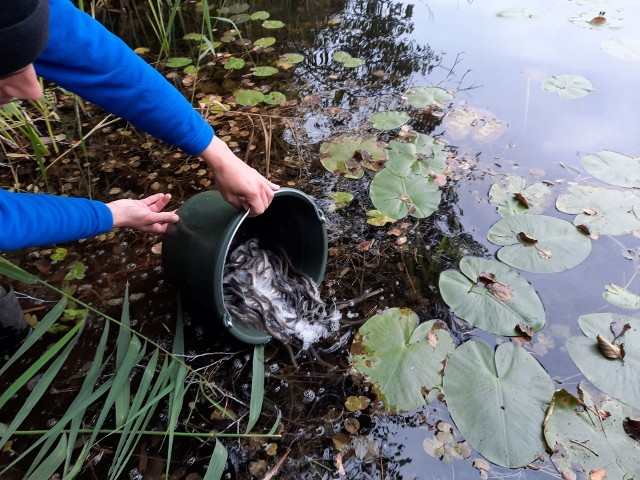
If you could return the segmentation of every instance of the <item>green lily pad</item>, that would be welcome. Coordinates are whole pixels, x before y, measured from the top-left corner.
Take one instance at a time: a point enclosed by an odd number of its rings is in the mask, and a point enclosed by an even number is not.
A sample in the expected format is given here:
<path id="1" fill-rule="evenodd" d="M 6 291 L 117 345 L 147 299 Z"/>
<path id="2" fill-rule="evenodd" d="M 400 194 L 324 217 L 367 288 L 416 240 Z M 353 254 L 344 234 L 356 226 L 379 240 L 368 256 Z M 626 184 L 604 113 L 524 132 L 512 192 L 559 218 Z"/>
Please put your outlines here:
<path id="1" fill-rule="evenodd" d="M 348 60 L 348 59 L 352 58 L 350 54 L 346 52 L 342 51 L 336 51 L 333 56 L 333 59 L 338 62 L 342 63 Z"/>
<path id="2" fill-rule="evenodd" d="M 236 101 L 239 105 L 250 106 L 254 106 L 263 101 L 264 101 L 264 94 L 258 91 L 252 90 L 238 90 L 234 93 Z"/>
<path id="3" fill-rule="evenodd" d="M 581 401 L 562 388 L 555 392 L 544 426 L 544 435 L 546 442 L 553 451 L 551 459 L 564 478 L 600 478 L 610 480 L 632 480 L 640 470 L 640 445 L 627 434 L 624 424 L 633 413 L 630 408 L 606 396 L 599 404 L 595 404 L 588 392 L 583 388 L 579 388 Z M 590 472 L 604 470 L 605 476 L 593 477 Z"/>
<path id="4" fill-rule="evenodd" d="M 254 41 L 254 45 L 262 48 L 266 48 L 276 43 L 276 39 L 273 37 L 263 37 L 265 38 L 256 39 L 258 40 Z"/>
<path id="5" fill-rule="evenodd" d="M 566 191 L 557 197 L 556 206 L 560 211 L 571 214 L 576 214 L 573 225 L 583 225 L 588 228 L 589 232 L 597 234 L 620 235 L 640 230 L 640 192 L 629 190 L 616 190 L 603 187 L 573 185 Z"/>
<path id="6" fill-rule="evenodd" d="M 535 11 L 531 9 L 525 8 L 510 8 L 499 11 L 496 15 L 497 17 L 509 20 L 526 21 L 538 20 L 542 17 Z"/>
<path id="7" fill-rule="evenodd" d="M 442 122 L 448 136 L 455 140 L 460 140 L 470 136 L 474 140 L 481 143 L 489 143 L 501 137 L 506 131 L 508 127 L 508 123 L 498 119 L 490 112 L 485 110 L 476 109 L 469 107 L 464 107 L 455 109 L 444 117 Z"/>
<path id="8" fill-rule="evenodd" d="M 367 223 L 376 226 L 383 226 L 388 223 L 392 223 L 396 221 L 396 219 L 388 216 L 384 214 L 378 210 L 371 210 L 366 212 L 367 218 L 368 216 Z"/>
<path id="9" fill-rule="evenodd" d="M 266 77 L 274 75 L 274 74 L 278 73 L 279 69 L 269 66 L 258 66 L 260 67 L 256 67 L 253 71 L 253 75 L 261 77 Z"/>
<path id="10" fill-rule="evenodd" d="M 422 390 L 440 386 L 444 360 L 454 349 L 453 341 L 448 331 L 435 320 L 429 320 L 418 325 L 418 316 L 409 309 L 390 308 L 372 317 L 360 327 L 351 347 L 352 362 L 356 369 L 366 377 L 389 409 L 405 411 L 421 407 L 426 403 Z"/>
<path id="11" fill-rule="evenodd" d="M 504 246 L 496 253 L 499 259 L 510 266 L 534 273 L 551 273 L 563 271 L 578 265 L 588 256 L 591 250 L 591 240 L 569 222 L 554 217 L 528 214 L 522 215 L 509 216 L 500 220 L 489 229 L 488 240 L 495 244 Z"/>
<path id="12" fill-rule="evenodd" d="M 262 22 L 262 26 L 267 29 L 279 29 L 284 27 L 285 25 L 282 21 L 274 20 L 266 20 Z"/>
<path id="13" fill-rule="evenodd" d="M 561 98 L 570 99 L 575 99 L 587 96 L 594 91 L 592 83 L 586 78 L 576 75 L 563 74 L 559 75 L 555 75 L 542 81 L 542 90 L 546 92 L 553 92 L 558 94 Z"/>
<path id="14" fill-rule="evenodd" d="M 379 130 L 392 130 L 400 127 L 406 123 L 410 118 L 408 114 L 404 112 L 392 111 L 386 111 L 373 114 L 367 120 L 372 123 L 373 127 Z"/>
<path id="15" fill-rule="evenodd" d="M 266 94 L 265 93 L 264 97 L 263 101 L 268 104 L 273 105 L 279 105 L 286 101 L 286 96 L 282 93 L 277 91 L 273 91 Z"/>
<path id="16" fill-rule="evenodd" d="M 447 362 L 443 383 L 448 408 L 454 422 L 466 440 L 480 453 L 490 461 L 508 468 L 521 467 L 531 462 L 546 449 L 541 434 L 546 409 L 553 395 L 554 385 L 548 374 L 536 360 L 522 348 L 509 342 L 498 346 L 494 354 L 491 348 L 480 341 L 472 340 L 464 343 L 456 349 Z"/>
<path id="17" fill-rule="evenodd" d="M 456 315 L 476 327 L 499 335 L 512 336 L 522 335 L 522 330 L 516 327 L 522 323 L 535 331 L 542 329 L 545 323 L 545 314 L 543 305 L 535 290 L 525 279 L 512 269 L 497 261 L 468 256 L 462 258 L 459 266 L 460 270 L 446 270 L 441 273 L 439 279 L 439 289 L 443 299 Z"/>
<path id="18" fill-rule="evenodd" d="M 438 87 L 416 87 L 408 90 L 402 97 L 404 99 L 412 106 L 418 108 L 429 109 L 436 108 L 440 109 L 444 108 L 453 100 L 454 96 L 445 89 Z"/>
<path id="19" fill-rule="evenodd" d="M 296 64 L 301 62 L 303 61 L 305 57 L 301 54 L 295 53 L 287 53 L 283 55 L 288 62 L 292 64 Z"/>
<path id="20" fill-rule="evenodd" d="M 525 178 L 520 176 L 511 175 L 507 175 L 491 186 L 489 193 L 489 202 L 497 207 L 498 213 L 503 217 L 525 213 L 538 214 L 542 213 L 551 201 L 551 189 L 546 185 L 540 182 L 527 186 Z"/>
<path id="21" fill-rule="evenodd" d="M 269 18 L 270 17 L 270 13 L 266 11 L 257 11 L 251 14 L 251 20 L 265 20 Z"/>
<path id="22" fill-rule="evenodd" d="M 227 12 L 233 14 L 238 14 L 244 12 L 250 8 L 248 4 L 246 3 L 234 3 L 236 4 L 231 4 L 228 8 Z"/>
<path id="23" fill-rule="evenodd" d="M 345 208 L 350 205 L 354 197 L 352 193 L 346 192 L 334 192 L 330 194 L 333 201 L 333 210 L 337 210 Z"/>
<path id="24" fill-rule="evenodd" d="M 607 284 L 603 293 L 603 298 L 610 303 L 621 308 L 637 310 L 640 309 L 640 296 L 639 296 L 620 286 L 613 284 Z"/>
<path id="25" fill-rule="evenodd" d="M 602 42 L 601 45 L 602 50 L 611 55 L 624 60 L 633 61 L 640 61 L 640 38 L 634 38 L 626 37 L 619 39 L 609 39 Z"/>
<path id="26" fill-rule="evenodd" d="M 240 58 L 231 57 L 228 60 L 224 65 L 225 70 L 238 69 L 242 69 L 246 64 L 245 60 Z"/>
<path id="27" fill-rule="evenodd" d="M 390 141 L 386 150 L 387 158 L 387 167 L 397 175 L 405 177 L 414 174 L 420 174 L 424 176 L 435 175 L 444 172 L 447 166 L 446 162 L 448 155 L 443 143 L 435 140 L 432 136 L 419 133 L 411 142 L 403 142 L 396 140 Z"/>
<path id="28" fill-rule="evenodd" d="M 640 409 L 640 342 L 640 320 L 627 316 L 609 313 L 583 315 L 579 319 L 579 326 L 585 336 L 581 337 L 573 337 L 568 340 L 567 346 L 572 359 L 588 380 L 601 390 L 632 407 Z M 605 347 L 599 348 L 602 339 L 617 346 L 623 345 L 623 358 L 610 358 L 605 355 Z M 625 325 L 629 326 L 627 330 L 620 334 Z M 602 338 L 599 343 L 598 337 Z"/>
<path id="29" fill-rule="evenodd" d="M 587 172 L 603 182 L 613 185 L 625 187 L 640 188 L 640 157 L 631 157 L 612 151 L 602 151 L 595 155 L 586 155 L 581 158 L 581 163 L 583 167 Z"/>
<path id="30" fill-rule="evenodd" d="M 229 17 L 229 20 L 237 25 L 244 23 L 251 20 L 251 16 L 249 14 L 245 13 L 241 13 L 239 14 L 233 15 Z"/>
<path id="31" fill-rule="evenodd" d="M 185 57 L 173 57 L 168 59 L 167 58 L 166 66 L 170 68 L 180 68 L 191 64 L 192 63 L 192 59 Z"/>
<path id="32" fill-rule="evenodd" d="M 386 157 L 383 149 L 374 138 L 368 138 L 349 136 L 341 136 L 334 140 L 328 142 L 324 142 L 320 147 L 320 160 L 322 165 L 330 172 L 343 175 L 347 178 L 357 179 L 362 177 L 364 173 L 363 168 L 375 171 L 379 170 L 381 164 L 385 162 Z"/>
<path id="33" fill-rule="evenodd" d="M 424 218 L 432 214 L 439 207 L 441 196 L 439 188 L 433 181 L 421 175 L 412 175 L 405 177 L 398 176 L 386 167 L 375 175 L 370 185 L 370 197 L 376 209 L 393 218 L 399 219 L 409 215 L 418 218 Z"/>
<path id="34" fill-rule="evenodd" d="M 352 57 L 342 62 L 345 67 L 350 68 L 356 68 L 361 66 L 364 64 L 364 60 L 354 57 Z"/>

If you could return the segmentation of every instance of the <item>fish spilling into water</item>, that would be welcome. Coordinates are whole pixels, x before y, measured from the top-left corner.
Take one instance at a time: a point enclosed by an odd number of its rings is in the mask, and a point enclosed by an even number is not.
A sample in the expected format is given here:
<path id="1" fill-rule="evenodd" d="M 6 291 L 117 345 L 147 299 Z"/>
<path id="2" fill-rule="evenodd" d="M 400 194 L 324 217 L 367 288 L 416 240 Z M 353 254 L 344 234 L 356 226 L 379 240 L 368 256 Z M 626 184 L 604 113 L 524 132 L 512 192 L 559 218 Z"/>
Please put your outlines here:
<path id="1" fill-rule="evenodd" d="M 236 247 L 228 256 L 224 271 L 223 288 L 225 306 L 234 320 L 246 326 L 265 331 L 280 341 L 291 351 L 290 346 L 301 344 L 301 349 L 306 350 L 322 338 L 326 338 L 338 329 L 341 316 L 337 308 L 330 309 L 321 298 L 318 286 L 309 276 L 295 269 L 282 248 L 265 248 L 255 239 L 250 239 Z"/>

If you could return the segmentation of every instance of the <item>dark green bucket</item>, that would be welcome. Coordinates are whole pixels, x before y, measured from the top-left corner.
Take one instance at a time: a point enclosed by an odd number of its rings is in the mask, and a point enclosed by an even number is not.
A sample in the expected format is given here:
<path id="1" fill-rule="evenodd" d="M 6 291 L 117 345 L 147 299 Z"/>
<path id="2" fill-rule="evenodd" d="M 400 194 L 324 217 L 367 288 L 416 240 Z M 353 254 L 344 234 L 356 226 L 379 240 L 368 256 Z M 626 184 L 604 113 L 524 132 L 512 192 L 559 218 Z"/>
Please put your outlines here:
<path id="1" fill-rule="evenodd" d="M 209 191 L 197 194 L 188 200 L 177 210 L 180 220 L 169 227 L 163 239 L 162 258 L 167 277 L 180 291 L 185 301 L 193 302 L 211 314 L 213 320 L 221 320 L 233 336 L 246 343 L 261 344 L 268 342 L 271 337 L 263 331 L 247 327 L 233 321 L 224 304 L 223 291 L 223 276 L 227 255 L 235 245 L 251 238 L 257 238 L 269 244 L 281 246 L 289 257 L 293 266 L 309 276 L 319 284 L 323 279 L 327 258 L 327 236 L 324 215 L 311 198 L 302 192 L 289 188 L 281 188 L 275 192 L 272 203 L 262 215 L 249 217 L 247 211 L 239 210 L 227 203 L 217 191 Z"/>

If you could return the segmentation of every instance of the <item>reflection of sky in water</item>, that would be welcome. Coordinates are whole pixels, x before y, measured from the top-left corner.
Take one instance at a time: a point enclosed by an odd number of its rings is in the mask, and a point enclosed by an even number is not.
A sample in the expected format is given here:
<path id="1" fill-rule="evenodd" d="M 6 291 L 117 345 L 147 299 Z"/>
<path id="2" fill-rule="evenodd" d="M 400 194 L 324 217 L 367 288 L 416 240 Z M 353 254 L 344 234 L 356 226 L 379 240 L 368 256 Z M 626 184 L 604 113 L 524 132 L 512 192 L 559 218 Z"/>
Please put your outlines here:
<path id="1" fill-rule="evenodd" d="M 599 11 L 573 3 L 540 1 L 512 2 L 501 1 L 468 3 L 464 1 L 439 0 L 431 1 L 421 0 L 413 7 L 417 27 L 412 36 L 419 42 L 429 43 L 436 52 L 447 52 L 443 64 L 450 67 L 458 53 L 462 53 L 462 60 L 456 68 L 457 78 L 470 69 L 461 86 L 479 85 L 479 88 L 459 93 L 455 101 L 465 100 L 473 107 L 488 109 L 511 125 L 507 134 L 483 151 L 506 156 L 528 167 L 548 167 L 558 161 L 578 165 L 576 154 L 591 153 L 606 149 L 633 155 L 640 153 L 637 142 L 637 131 L 640 124 L 640 96 L 637 92 L 640 63 L 621 60 L 604 52 L 599 45 L 603 40 L 637 36 L 640 16 L 640 3 L 629 0 L 624 5 L 624 27 L 620 29 L 592 30 L 567 21 L 569 17 L 588 11 Z M 573 74 L 587 77 L 597 91 L 584 98 L 569 101 L 541 90 L 541 80 L 556 74 Z M 519 6 L 531 7 L 543 16 L 534 21 L 516 21 L 497 18 L 496 11 Z M 517 147 L 506 152 L 502 146 L 511 142 Z M 413 84 L 421 84 L 420 79 L 414 79 Z"/>

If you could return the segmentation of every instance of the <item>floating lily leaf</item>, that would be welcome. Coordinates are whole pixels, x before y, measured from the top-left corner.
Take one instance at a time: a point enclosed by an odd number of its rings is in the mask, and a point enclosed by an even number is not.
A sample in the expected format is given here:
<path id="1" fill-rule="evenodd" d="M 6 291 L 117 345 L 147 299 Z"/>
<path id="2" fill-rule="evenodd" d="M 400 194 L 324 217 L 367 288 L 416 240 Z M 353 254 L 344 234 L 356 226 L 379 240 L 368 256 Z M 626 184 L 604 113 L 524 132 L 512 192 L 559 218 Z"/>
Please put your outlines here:
<path id="1" fill-rule="evenodd" d="M 346 52 L 342 51 L 336 51 L 333 56 L 333 59 L 338 62 L 342 63 L 351 58 L 352 58 L 350 54 Z"/>
<path id="2" fill-rule="evenodd" d="M 230 16 L 229 19 L 232 22 L 236 24 L 241 24 L 251 20 L 251 16 L 250 15 L 245 13 L 240 13 L 242 14 L 238 14 Z"/>
<path id="3" fill-rule="evenodd" d="M 346 192 L 335 192 L 330 194 L 330 195 L 334 202 L 333 206 L 334 206 L 333 210 L 337 210 L 345 208 L 352 202 L 354 197 L 353 194 Z"/>
<path id="4" fill-rule="evenodd" d="M 254 45 L 262 48 L 266 48 L 276 43 L 276 39 L 273 37 L 266 37 L 258 39 L 254 43 Z"/>
<path id="5" fill-rule="evenodd" d="M 279 105 L 286 101 L 286 96 L 280 92 L 276 91 L 272 91 L 274 92 L 268 92 L 270 93 L 264 95 L 264 97 L 263 101 L 268 104 L 273 105 Z"/>
<path id="6" fill-rule="evenodd" d="M 260 67 L 256 67 L 253 71 L 253 75 L 261 77 L 266 77 L 274 75 L 274 74 L 278 73 L 279 69 L 269 66 L 258 66 Z"/>
<path id="7" fill-rule="evenodd" d="M 625 37 L 621 39 L 611 39 L 603 41 L 601 45 L 602 50 L 611 55 L 624 60 L 635 61 L 640 61 L 640 39 L 636 38 Z"/>
<path id="8" fill-rule="evenodd" d="M 240 58 L 231 57 L 228 60 L 224 65 L 225 70 L 238 69 L 242 69 L 246 64 L 245 60 Z"/>
<path id="9" fill-rule="evenodd" d="M 375 175 L 370 185 L 370 197 L 375 207 L 388 216 L 398 219 L 410 215 L 417 218 L 424 218 L 432 214 L 437 208 L 440 202 L 441 196 L 438 186 L 432 180 L 420 175 L 412 175 L 405 177 L 398 176 L 386 167 Z"/>
<path id="10" fill-rule="evenodd" d="M 545 449 L 541 434 L 545 411 L 553 395 L 554 385 L 550 377 L 538 362 L 522 348 L 510 343 L 501 344 L 495 351 L 495 358 L 492 349 L 481 341 L 472 340 L 464 343 L 456 349 L 447 362 L 443 383 L 448 408 L 456 425 L 466 440 L 480 453 L 489 460 L 499 465 L 511 468 L 521 467 L 533 461 L 537 455 L 542 454 Z"/>
<path id="11" fill-rule="evenodd" d="M 568 222 L 557 218 L 548 216 L 527 214 L 506 217 L 500 220 L 491 227 L 488 233 L 488 238 L 492 243 L 503 246 L 497 253 L 498 258 L 510 266 L 535 273 L 550 273 L 563 271 L 578 265 L 588 256 L 591 250 L 591 240 Z"/>
<path id="12" fill-rule="evenodd" d="M 462 107 L 454 110 L 443 117 L 443 125 L 446 130 L 446 134 L 455 140 L 460 140 L 470 135 L 476 141 L 482 143 L 487 143 L 495 140 L 503 135 L 506 131 L 508 127 L 508 123 L 497 119 L 489 111 L 471 108 L 472 107 Z"/>
<path id="13" fill-rule="evenodd" d="M 632 480 L 640 469 L 640 445 L 625 432 L 624 421 L 633 413 L 630 408 L 611 398 L 605 397 L 600 404 L 595 404 L 587 391 L 579 387 L 582 402 L 564 389 L 556 391 L 545 420 L 544 435 L 547 444 L 554 451 L 550 458 L 564 478 L 573 478 L 619 480 Z M 590 472 L 603 471 L 602 476 L 594 477 Z"/>
<path id="14" fill-rule="evenodd" d="M 183 37 L 184 40 L 190 40 L 202 42 L 203 41 L 205 37 L 203 34 L 199 33 L 191 32 L 192 33 L 185 34 Z"/>
<path id="15" fill-rule="evenodd" d="M 295 53 L 287 53 L 283 55 L 286 59 L 286 60 L 292 64 L 296 64 L 301 62 L 303 61 L 305 57 L 301 54 Z"/>
<path id="16" fill-rule="evenodd" d="M 321 164 L 330 172 L 343 175 L 348 178 L 360 178 L 364 175 L 363 168 L 375 171 L 379 170 L 380 166 L 385 160 L 385 154 L 383 149 L 374 138 L 369 138 L 346 136 L 342 136 L 332 141 L 323 143 L 320 148 Z"/>
<path id="17" fill-rule="evenodd" d="M 364 64 L 364 60 L 354 57 L 352 57 L 342 62 L 345 67 L 350 68 L 356 68 L 361 66 Z"/>
<path id="18" fill-rule="evenodd" d="M 279 29 L 284 27 L 285 25 L 282 21 L 274 20 L 265 20 L 262 24 L 263 27 L 269 29 Z"/>
<path id="19" fill-rule="evenodd" d="M 435 140 L 431 136 L 423 134 L 418 134 L 411 142 L 403 142 L 396 140 L 390 141 L 386 150 L 387 156 L 387 167 L 397 175 L 405 177 L 414 174 L 420 174 L 425 176 L 434 175 L 444 172 L 447 166 L 446 162 L 448 154 L 444 147 L 443 143 Z"/>
<path id="20" fill-rule="evenodd" d="M 528 21 L 540 19 L 541 17 L 538 13 L 531 9 L 525 8 L 510 8 L 508 9 L 502 10 L 496 14 L 497 17 L 510 20 Z"/>
<path id="21" fill-rule="evenodd" d="M 555 75 L 542 81 L 542 90 L 546 92 L 553 92 L 558 94 L 561 98 L 570 99 L 575 99 L 587 96 L 594 91 L 592 83 L 586 78 L 575 75 L 564 74 L 560 75 Z"/>
<path id="22" fill-rule="evenodd" d="M 265 20 L 269 18 L 270 17 L 270 13 L 266 11 L 258 11 L 251 14 L 251 20 Z"/>
<path id="23" fill-rule="evenodd" d="M 236 100 L 239 105 L 252 106 L 256 105 L 264 100 L 264 94 L 258 91 L 252 90 L 238 90 L 234 93 Z"/>
<path id="24" fill-rule="evenodd" d="M 373 127 L 379 130 L 392 130 L 400 127 L 406 123 L 410 118 L 408 114 L 404 112 L 392 111 L 386 111 L 373 114 L 367 120 L 372 123 Z"/>
<path id="25" fill-rule="evenodd" d="M 441 372 L 443 368 L 443 362 L 454 349 L 453 341 L 449 332 L 435 320 L 426 321 L 418 325 L 418 316 L 409 309 L 390 308 L 372 317 L 360 327 L 351 347 L 352 360 L 355 368 L 371 382 L 387 407 L 393 410 L 410 410 L 421 407 L 426 403 L 423 394 L 423 389 L 430 389 L 442 385 Z"/>
<path id="26" fill-rule="evenodd" d="M 616 190 L 603 187 L 573 185 L 566 191 L 557 197 L 556 206 L 560 211 L 571 214 L 576 214 L 574 225 L 585 225 L 591 233 L 614 235 L 626 234 L 636 230 L 640 230 L 640 192 L 629 190 Z"/>
<path id="27" fill-rule="evenodd" d="M 453 99 L 453 95 L 444 89 L 439 87 L 416 87 L 408 90 L 402 97 L 404 99 L 412 106 L 418 108 L 429 109 L 436 108 L 441 109 L 446 107 Z"/>
<path id="28" fill-rule="evenodd" d="M 539 214 L 545 210 L 551 198 L 551 189 L 546 185 L 540 182 L 531 185 L 527 187 L 524 177 L 511 175 L 507 175 L 498 182 L 492 185 L 489 192 L 489 202 L 497 207 L 498 213 L 503 217 L 524 213 Z"/>
<path id="29" fill-rule="evenodd" d="M 586 155 L 581 158 L 581 163 L 587 172 L 603 182 L 618 186 L 640 188 L 640 157 L 631 157 L 612 151 L 602 151 L 595 155 Z"/>
<path id="30" fill-rule="evenodd" d="M 173 57 L 168 59 L 167 58 L 166 66 L 170 68 L 178 68 L 186 66 L 192 63 L 192 59 L 184 57 Z"/>
<path id="31" fill-rule="evenodd" d="M 248 4 L 246 3 L 234 3 L 236 4 L 231 4 L 228 8 L 227 12 L 233 14 L 238 14 L 244 12 L 250 8 Z"/>
<path id="32" fill-rule="evenodd" d="M 640 408 L 640 347 L 640 320 L 631 317 L 609 313 L 600 313 L 581 316 L 578 322 L 585 337 L 573 337 L 568 340 L 568 349 L 572 359 L 588 380 L 601 390 L 615 398 L 635 408 Z M 623 359 L 615 359 L 607 358 L 598 346 L 598 337 L 618 346 L 623 345 L 624 354 Z M 629 324 L 629 328 L 620 330 L 623 334 L 613 333 L 616 329 L 615 325 L 625 325 Z"/>
<path id="33" fill-rule="evenodd" d="M 624 288 L 614 284 L 607 284 L 603 293 L 603 298 L 612 304 L 621 308 L 632 309 L 636 310 L 640 308 L 640 296 L 637 295 Z"/>
<path id="34" fill-rule="evenodd" d="M 623 28 L 623 19 L 609 8 L 608 11 L 603 13 L 601 10 L 595 10 L 581 13 L 581 14 L 570 18 L 570 21 L 575 24 L 584 28 L 599 30 L 607 29 L 619 29 Z"/>
<path id="35" fill-rule="evenodd" d="M 371 217 L 367 219 L 367 223 L 371 225 L 378 226 L 383 226 L 388 223 L 392 223 L 397 220 L 388 216 L 384 214 L 378 210 L 371 210 L 366 212 L 367 217 Z"/>
<path id="36" fill-rule="evenodd" d="M 521 329 L 515 327 L 523 324 L 535 331 L 542 329 L 545 323 L 545 312 L 541 301 L 534 289 L 525 279 L 512 269 L 498 261 L 466 256 L 460 260 L 460 272 L 456 270 L 448 270 L 441 272 L 439 280 L 439 289 L 442 297 L 456 315 L 476 327 L 499 335 L 516 336 L 521 334 Z"/>

